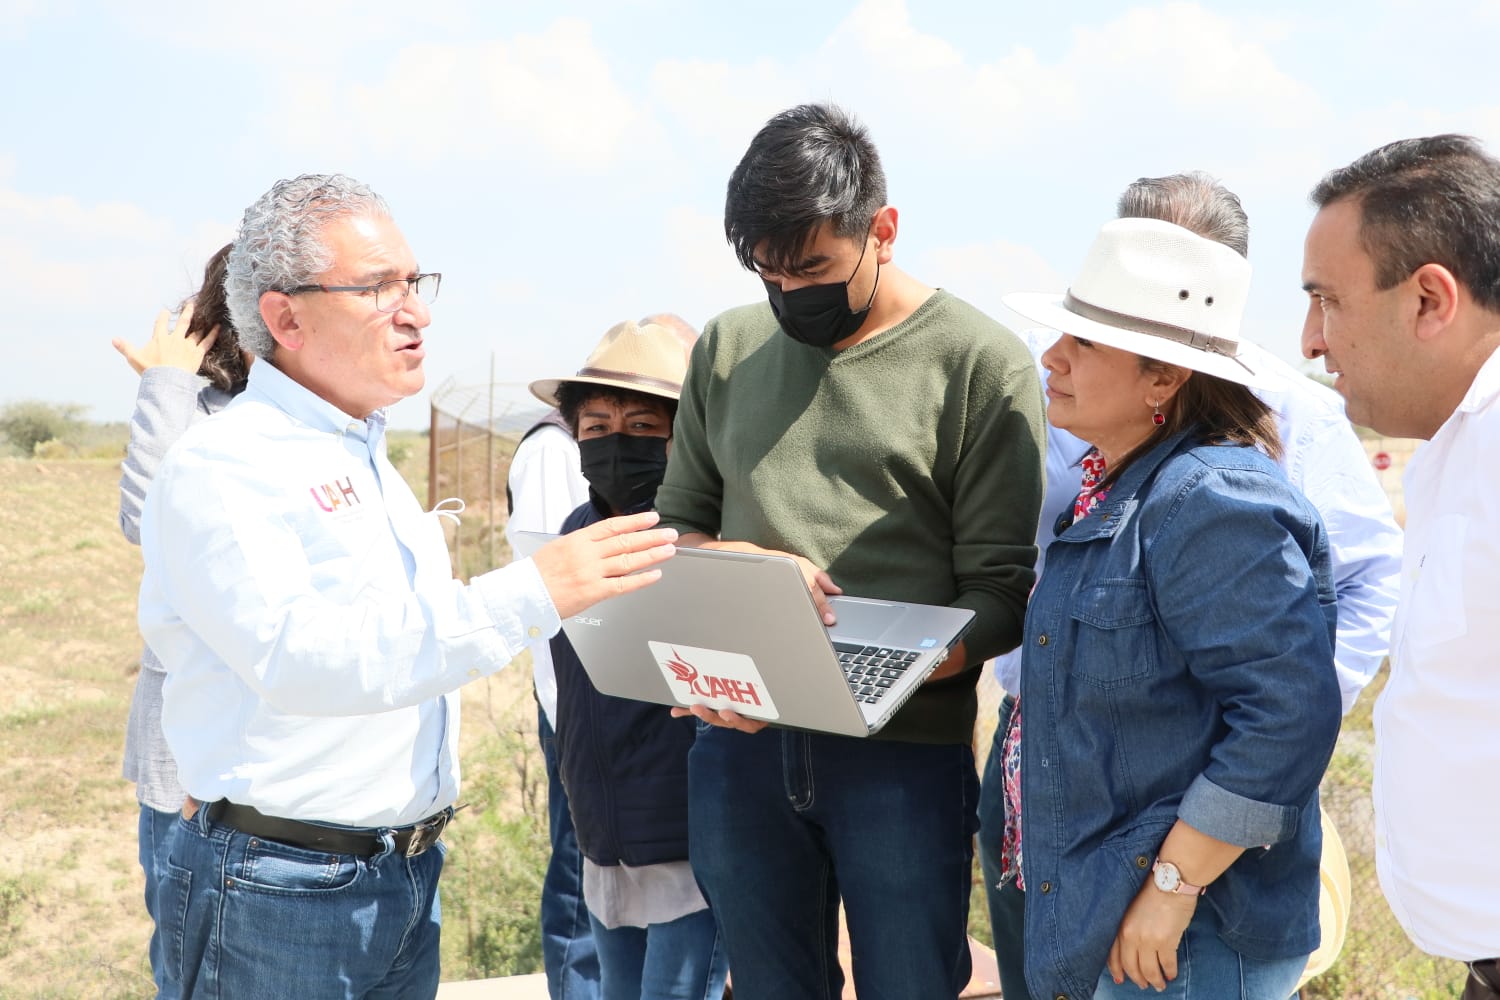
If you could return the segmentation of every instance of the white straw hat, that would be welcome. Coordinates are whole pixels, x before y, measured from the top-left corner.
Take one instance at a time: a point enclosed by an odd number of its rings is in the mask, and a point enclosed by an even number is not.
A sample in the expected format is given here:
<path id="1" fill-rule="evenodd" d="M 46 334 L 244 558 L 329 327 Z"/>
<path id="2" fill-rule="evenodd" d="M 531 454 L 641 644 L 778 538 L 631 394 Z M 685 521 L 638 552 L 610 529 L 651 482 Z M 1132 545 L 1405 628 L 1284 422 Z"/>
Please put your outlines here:
<path id="1" fill-rule="evenodd" d="M 1271 389 L 1283 387 L 1283 380 L 1241 354 L 1240 326 L 1250 284 L 1251 266 L 1246 259 L 1227 246 L 1161 220 L 1129 218 L 1110 221 L 1100 230 L 1073 285 L 1064 294 L 1012 293 L 1001 299 L 1008 308 L 1030 319 L 1069 334 L 1249 386 Z"/>

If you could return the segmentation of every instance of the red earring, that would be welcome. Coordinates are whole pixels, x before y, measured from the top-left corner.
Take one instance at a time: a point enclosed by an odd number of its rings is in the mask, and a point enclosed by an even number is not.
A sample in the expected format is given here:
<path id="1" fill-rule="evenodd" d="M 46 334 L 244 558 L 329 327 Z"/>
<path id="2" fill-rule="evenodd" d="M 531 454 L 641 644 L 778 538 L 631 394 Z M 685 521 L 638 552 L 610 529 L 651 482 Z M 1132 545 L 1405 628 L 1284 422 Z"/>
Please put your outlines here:
<path id="1" fill-rule="evenodd" d="M 1153 408 L 1152 423 L 1157 427 L 1165 425 L 1165 416 L 1160 412 L 1159 403 L 1154 403 Z"/>

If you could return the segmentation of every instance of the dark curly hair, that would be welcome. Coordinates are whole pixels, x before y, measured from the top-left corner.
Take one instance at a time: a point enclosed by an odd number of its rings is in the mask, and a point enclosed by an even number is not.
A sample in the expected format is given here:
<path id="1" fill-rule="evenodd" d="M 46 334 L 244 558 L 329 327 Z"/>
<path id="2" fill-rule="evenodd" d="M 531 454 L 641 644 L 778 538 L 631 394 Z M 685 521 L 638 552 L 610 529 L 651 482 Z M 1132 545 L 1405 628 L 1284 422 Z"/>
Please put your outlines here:
<path id="1" fill-rule="evenodd" d="M 565 381 L 560 383 L 556 391 L 558 410 L 576 438 L 578 429 L 578 418 L 583 405 L 592 399 L 598 398 L 617 403 L 623 407 L 635 402 L 665 404 L 669 420 L 675 417 L 678 401 L 659 394 L 585 382 Z"/>
<path id="2" fill-rule="evenodd" d="M 183 304 L 192 303 L 194 310 L 188 329 L 188 333 L 205 333 L 218 325 L 219 332 L 215 341 L 203 358 L 198 374 L 208 379 L 212 385 L 224 392 L 234 394 L 242 389 L 248 377 L 248 369 L 228 310 L 224 286 L 224 280 L 231 243 L 218 250 L 206 263 L 202 285 L 199 290 L 184 300 Z"/>

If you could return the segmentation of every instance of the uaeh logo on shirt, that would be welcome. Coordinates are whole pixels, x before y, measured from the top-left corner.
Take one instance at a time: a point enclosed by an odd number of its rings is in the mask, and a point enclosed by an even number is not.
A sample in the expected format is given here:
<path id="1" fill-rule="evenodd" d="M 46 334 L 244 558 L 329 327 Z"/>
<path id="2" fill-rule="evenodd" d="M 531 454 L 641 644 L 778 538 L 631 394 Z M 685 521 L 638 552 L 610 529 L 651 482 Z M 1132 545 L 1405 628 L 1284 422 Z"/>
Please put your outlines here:
<path id="1" fill-rule="evenodd" d="M 319 508 L 328 513 L 333 513 L 345 508 L 356 506 L 361 502 L 352 484 L 352 477 L 347 477 L 342 481 L 336 481 L 309 487 L 309 492 Z"/>
<path id="2" fill-rule="evenodd" d="M 744 716 L 774 721 L 780 715 L 752 658 L 742 654 L 648 640 L 648 646 L 674 696 L 684 704 L 702 704 L 714 709 L 730 709 Z"/>

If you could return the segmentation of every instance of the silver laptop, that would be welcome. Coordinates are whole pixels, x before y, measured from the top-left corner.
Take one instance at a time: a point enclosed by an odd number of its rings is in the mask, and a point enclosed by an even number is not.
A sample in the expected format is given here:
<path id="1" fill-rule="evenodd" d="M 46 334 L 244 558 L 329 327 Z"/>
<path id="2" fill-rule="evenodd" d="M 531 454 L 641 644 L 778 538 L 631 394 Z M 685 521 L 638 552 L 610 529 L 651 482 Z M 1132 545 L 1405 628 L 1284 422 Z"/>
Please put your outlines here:
<path id="1" fill-rule="evenodd" d="M 824 627 L 796 562 L 784 557 L 681 547 L 662 567 L 662 580 L 651 586 L 607 600 L 562 624 L 595 688 L 606 694 L 669 705 L 703 704 L 782 726 L 864 737 L 881 729 L 945 657 L 973 622 L 973 611 L 905 602 L 836 596 L 831 602 L 838 624 Z M 518 549 L 525 554 L 553 536 L 518 531 Z"/>

